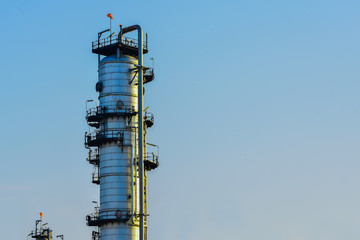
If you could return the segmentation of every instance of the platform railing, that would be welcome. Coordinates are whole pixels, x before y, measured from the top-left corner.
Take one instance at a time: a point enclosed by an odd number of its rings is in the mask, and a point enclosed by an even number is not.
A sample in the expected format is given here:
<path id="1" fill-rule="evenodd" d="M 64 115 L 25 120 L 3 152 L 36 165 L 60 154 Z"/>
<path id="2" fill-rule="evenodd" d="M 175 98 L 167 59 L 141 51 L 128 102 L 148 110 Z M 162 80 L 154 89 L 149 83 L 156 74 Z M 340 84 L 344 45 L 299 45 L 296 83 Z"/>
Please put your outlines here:
<path id="1" fill-rule="evenodd" d="M 119 137 L 124 131 L 122 130 L 104 130 L 102 131 L 95 131 L 90 133 L 86 133 L 86 135 L 85 136 L 87 141 L 91 141 L 96 140 L 102 138 L 107 138 L 114 139 Z"/>
<path id="2" fill-rule="evenodd" d="M 149 68 L 145 70 L 144 75 L 144 84 L 148 83 L 154 80 L 155 77 L 154 70 L 153 68 Z"/>
<path id="3" fill-rule="evenodd" d="M 147 75 L 154 74 L 154 69 L 150 67 L 147 67 L 147 68 L 144 73 L 144 75 L 146 75 L 149 74 Z"/>
<path id="4" fill-rule="evenodd" d="M 94 169 L 93 173 L 92 174 L 92 183 L 94 183 L 98 184 L 100 181 L 99 175 L 99 171 Z"/>
<path id="5" fill-rule="evenodd" d="M 95 231 L 92 231 L 92 240 L 100 240 L 100 237 L 99 232 Z"/>
<path id="6" fill-rule="evenodd" d="M 119 210 L 115 211 L 101 211 L 93 213 L 90 214 L 86 216 L 86 219 L 88 223 L 91 222 L 113 220 L 119 220 L 121 221 L 129 219 L 131 214 L 129 210 Z"/>
<path id="7" fill-rule="evenodd" d="M 136 106 L 130 105 L 125 105 L 121 107 L 120 108 L 116 106 L 107 106 L 109 107 L 101 106 L 93 107 L 87 110 L 86 112 L 86 116 L 89 120 L 89 118 L 101 115 L 112 114 L 120 113 L 125 114 L 136 114 L 135 107 Z"/>
<path id="8" fill-rule="evenodd" d="M 149 161 L 155 163 L 155 164 L 159 164 L 158 157 L 159 159 L 158 155 L 157 155 L 153 152 L 147 152 L 144 158 L 145 161 Z"/>
<path id="9" fill-rule="evenodd" d="M 89 154 L 86 160 L 90 163 L 94 164 L 95 163 L 99 161 L 100 153 L 99 154 L 99 149 L 97 148 L 95 149 L 89 149 Z"/>
<path id="10" fill-rule="evenodd" d="M 99 40 L 95 41 L 92 42 L 92 50 L 108 46 L 119 42 L 118 35 L 119 34 L 114 34 L 108 37 L 104 38 L 103 38 Z M 122 44 L 131 47 L 138 48 L 138 43 L 136 39 L 127 37 L 124 36 L 122 39 Z M 147 50 L 147 46 L 145 41 L 144 40 L 143 45 L 144 50 Z"/>
<path id="11" fill-rule="evenodd" d="M 144 117 L 144 121 L 147 127 L 152 127 L 154 123 L 154 116 L 153 114 L 149 112 L 145 112 Z"/>
<path id="12" fill-rule="evenodd" d="M 154 121 L 154 114 L 150 112 L 145 112 L 144 116 L 144 120 L 147 121 L 155 122 Z"/>
<path id="13" fill-rule="evenodd" d="M 116 141 L 119 145 L 124 146 L 130 146 L 125 141 L 124 137 L 125 137 L 124 133 L 130 130 L 128 129 L 117 129 L 113 130 L 109 130 L 97 131 L 99 130 L 89 133 L 85 132 L 85 147 L 97 147 L 103 143 L 107 142 Z"/>

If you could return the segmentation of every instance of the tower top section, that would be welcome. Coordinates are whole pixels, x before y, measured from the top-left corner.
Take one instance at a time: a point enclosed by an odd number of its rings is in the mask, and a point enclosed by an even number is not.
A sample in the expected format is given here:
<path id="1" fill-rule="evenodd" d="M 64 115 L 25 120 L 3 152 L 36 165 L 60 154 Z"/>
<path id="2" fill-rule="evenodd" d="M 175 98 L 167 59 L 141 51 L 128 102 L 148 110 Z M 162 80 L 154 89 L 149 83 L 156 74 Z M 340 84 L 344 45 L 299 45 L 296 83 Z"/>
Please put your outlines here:
<path id="1" fill-rule="evenodd" d="M 31 233 L 27 237 L 32 236 L 30 237 L 36 240 L 52 240 L 52 231 L 49 227 L 45 226 L 48 224 L 42 222 L 42 212 L 41 215 L 41 219 L 35 221 L 35 230 L 31 231 Z M 62 240 L 63 239 L 63 235 L 60 235 L 58 236 L 62 236 Z"/>
<path id="2" fill-rule="evenodd" d="M 138 48 L 139 44 L 137 40 L 135 39 L 123 36 L 127 28 L 123 29 L 120 24 L 120 31 L 116 34 L 114 31 L 112 34 L 110 29 L 108 29 L 98 33 L 98 40 L 92 42 L 92 53 L 105 56 L 115 55 L 119 51 L 124 54 L 132 56 L 138 58 Z M 146 39 L 143 43 L 143 54 L 148 53 L 148 37 L 146 33 Z M 105 33 L 109 33 L 109 36 L 101 38 Z"/>

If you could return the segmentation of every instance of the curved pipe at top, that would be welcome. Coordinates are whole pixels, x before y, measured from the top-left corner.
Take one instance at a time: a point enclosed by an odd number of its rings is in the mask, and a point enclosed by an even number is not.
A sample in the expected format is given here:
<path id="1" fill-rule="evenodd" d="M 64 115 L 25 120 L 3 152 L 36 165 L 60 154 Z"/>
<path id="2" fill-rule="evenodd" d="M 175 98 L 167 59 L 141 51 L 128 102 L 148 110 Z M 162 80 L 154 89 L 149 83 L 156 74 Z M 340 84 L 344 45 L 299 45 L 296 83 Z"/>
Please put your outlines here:
<path id="1" fill-rule="evenodd" d="M 118 36 L 118 40 L 121 44 L 122 42 L 122 38 L 124 34 L 137 30 L 138 32 L 138 67 L 142 70 L 143 64 L 143 33 L 142 29 L 140 25 L 132 25 L 132 26 L 121 28 Z M 140 73 L 142 78 L 142 71 L 140 71 L 139 70 L 139 75 Z M 142 79 L 141 77 L 141 81 L 142 83 Z M 140 74 L 139 77 L 140 79 Z"/>
<path id="2" fill-rule="evenodd" d="M 142 29 L 140 25 L 133 25 L 128 27 L 122 28 L 121 27 L 118 37 L 118 41 L 122 43 L 122 39 L 123 35 L 129 32 L 131 32 L 137 30 L 138 32 L 138 41 L 140 41 L 140 37 L 142 39 L 143 37 L 143 33 Z M 142 46 L 142 40 L 138 43 L 138 47 L 140 51 L 140 48 L 144 48 Z M 140 53 L 139 56 L 140 58 Z"/>
<path id="3" fill-rule="evenodd" d="M 131 25 L 133 26 L 126 27 L 121 29 L 120 34 L 124 34 L 132 31 L 137 30 L 142 32 L 142 30 L 141 26 L 137 25 Z"/>

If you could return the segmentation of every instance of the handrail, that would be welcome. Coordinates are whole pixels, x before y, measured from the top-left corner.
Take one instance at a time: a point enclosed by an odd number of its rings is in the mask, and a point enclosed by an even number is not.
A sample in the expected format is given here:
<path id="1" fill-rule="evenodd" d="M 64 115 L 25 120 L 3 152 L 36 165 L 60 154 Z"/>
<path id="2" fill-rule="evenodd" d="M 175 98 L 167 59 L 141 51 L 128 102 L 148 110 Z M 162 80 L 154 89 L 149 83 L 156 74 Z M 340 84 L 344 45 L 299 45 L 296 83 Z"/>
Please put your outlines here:
<path id="1" fill-rule="evenodd" d="M 89 133 L 86 134 L 86 138 L 89 140 L 90 137 L 90 141 L 93 140 L 95 140 L 100 137 L 111 138 L 118 138 L 119 134 L 123 133 L 125 131 L 123 130 L 104 130 L 100 131 L 96 131 Z"/>
<path id="2" fill-rule="evenodd" d="M 148 75 L 153 74 L 154 74 L 154 68 L 149 67 L 145 70 L 144 75 L 150 74 Z"/>
<path id="3" fill-rule="evenodd" d="M 114 35 L 95 41 L 92 42 L 92 48 L 93 50 L 96 49 L 114 44 L 120 42 L 117 34 L 114 34 Z M 125 45 L 131 47 L 138 48 L 138 43 L 136 39 L 123 36 L 122 39 L 122 45 Z M 145 41 L 143 41 L 143 46 L 144 50 L 147 50 L 147 46 Z"/>
<path id="4" fill-rule="evenodd" d="M 95 221 L 109 219 L 110 221 L 110 219 L 114 220 L 115 219 L 120 219 L 114 213 L 115 209 L 114 211 L 101 211 L 89 214 L 86 218 L 87 221 Z M 123 216 L 127 218 L 130 217 L 131 214 L 129 210 L 123 210 L 121 211 L 120 211 L 122 215 L 121 217 Z M 126 213 L 126 215 L 123 214 Z M 118 211 L 120 210 L 115 210 Z"/>
<path id="5" fill-rule="evenodd" d="M 152 148 L 156 148 L 156 152 L 155 154 L 158 158 L 159 156 L 159 150 L 160 150 L 158 145 L 150 143 L 146 143 L 146 145 L 152 147 Z"/>
<path id="6" fill-rule="evenodd" d="M 157 155 L 153 152 L 147 152 L 144 158 L 144 160 L 150 161 L 157 164 L 159 163 L 158 158 L 159 158 L 158 155 Z"/>
<path id="7" fill-rule="evenodd" d="M 154 121 L 154 114 L 150 112 L 148 112 L 146 111 L 144 115 L 144 120 L 150 119 L 148 120 Z"/>
<path id="8" fill-rule="evenodd" d="M 99 182 L 100 176 L 99 171 L 98 170 L 94 170 L 92 174 L 92 182 L 94 183 L 95 182 Z"/>
<path id="9" fill-rule="evenodd" d="M 125 137 L 124 133 L 129 131 L 129 128 L 124 128 L 120 129 L 102 130 L 101 131 L 97 130 L 96 130 L 90 133 L 86 132 L 85 133 L 85 147 L 97 147 L 101 144 L 107 142 L 115 141 L 120 145 L 123 147 L 126 146 L 130 146 L 132 145 L 127 142 L 129 141 L 123 137 Z"/>
<path id="10" fill-rule="evenodd" d="M 92 117 L 98 115 L 106 114 L 119 113 L 135 114 L 136 113 L 135 108 L 135 106 L 130 105 L 126 105 L 122 107 L 124 108 L 119 109 L 117 106 L 113 106 L 105 107 L 101 106 L 93 107 L 89 109 L 86 111 L 87 115 L 87 117 Z"/>
<path id="11" fill-rule="evenodd" d="M 86 160 L 90 162 L 96 161 L 99 160 L 100 153 L 98 148 L 94 149 L 90 149 L 89 151 L 89 154 Z"/>

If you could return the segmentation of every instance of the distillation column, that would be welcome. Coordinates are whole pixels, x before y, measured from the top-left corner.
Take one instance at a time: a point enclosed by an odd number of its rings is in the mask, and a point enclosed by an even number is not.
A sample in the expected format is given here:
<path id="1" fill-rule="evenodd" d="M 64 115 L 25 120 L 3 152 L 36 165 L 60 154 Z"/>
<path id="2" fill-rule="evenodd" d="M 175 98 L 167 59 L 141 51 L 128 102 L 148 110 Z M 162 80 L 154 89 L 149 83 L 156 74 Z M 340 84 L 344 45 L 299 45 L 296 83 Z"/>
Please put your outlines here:
<path id="1" fill-rule="evenodd" d="M 88 109 L 86 117 L 89 125 L 94 128 L 94 132 L 85 134 L 85 145 L 89 150 L 88 161 L 94 165 L 93 182 L 100 185 L 100 206 L 96 208 L 95 213 L 87 216 L 87 225 L 98 227 L 98 231 L 93 231 L 93 239 L 110 240 L 134 240 L 140 238 L 140 197 L 139 143 L 138 132 L 139 118 L 138 99 L 138 79 L 139 73 L 138 58 L 138 46 L 135 40 L 123 37 L 120 29 L 119 35 L 111 35 L 104 39 L 100 39 L 103 32 L 99 34 L 99 40 L 93 43 L 93 52 L 105 57 L 99 61 L 98 75 L 98 81 L 96 85 L 96 90 L 99 94 L 99 106 Z M 157 154 L 144 155 L 144 164 L 145 170 L 152 170 L 158 166 Z M 154 80 L 154 71 L 145 67 L 144 79 L 145 83 Z M 145 113 L 143 120 L 145 130 L 153 124 L 153 118 L 151 114 Z M 144 204 L 144 213 L 146 213 L 146 171 L 144 171 L 144 191 L 145 195 Z M 144 216 L 144 239 L 146 239 L 146 216 Z M 142 152 L 146 153 L 145 146 Z M 147 48 L 143 51 L 147 53 Z"/>

